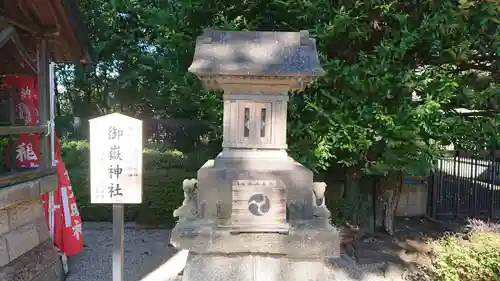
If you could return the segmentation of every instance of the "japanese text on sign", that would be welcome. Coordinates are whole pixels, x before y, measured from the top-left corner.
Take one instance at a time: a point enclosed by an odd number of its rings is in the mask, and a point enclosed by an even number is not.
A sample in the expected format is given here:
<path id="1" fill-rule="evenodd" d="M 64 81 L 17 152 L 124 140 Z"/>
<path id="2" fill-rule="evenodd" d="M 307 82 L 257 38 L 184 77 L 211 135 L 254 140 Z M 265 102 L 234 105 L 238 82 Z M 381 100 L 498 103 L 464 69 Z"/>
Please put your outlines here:
<path id="1" fill-rule="evenodd" d="M 90 120 L 91 182 L 91 203 L 116 204 L 132 204 L 141 203 L 142 199 L 142 121 L 116 113 Z"/>

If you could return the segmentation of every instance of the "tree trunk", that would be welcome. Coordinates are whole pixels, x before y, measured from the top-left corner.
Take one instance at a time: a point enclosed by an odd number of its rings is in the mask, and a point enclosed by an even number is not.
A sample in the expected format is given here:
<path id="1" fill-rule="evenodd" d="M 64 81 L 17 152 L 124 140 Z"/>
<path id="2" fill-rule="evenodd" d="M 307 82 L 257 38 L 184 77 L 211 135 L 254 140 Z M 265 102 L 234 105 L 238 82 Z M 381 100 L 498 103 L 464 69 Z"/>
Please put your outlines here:
<path id="1" fill-rule="evenodd" d="M 394 235 L 394 219 L 397 208 L 402 190 L 402 183 L 403 177 L 401 172 L 399 172 L 396 177 L 386 178 L 381 182 L 382 196 L 384 210 L 383 213 L 384 217 L 383 222 L 383 226 L 384 230 L 390 235 Z"/>
<path id="2" fill-rule="evenodd" d="M 346 220 L 357 226 L 365 233 L 374 233 L 373 201 L 372 198 L 372 185 L 374 178 L 365 176 L 361 177 L 352 174 L 348 174 L 346 178 L 346 182 L 344 190 L 345 214 Z"/>

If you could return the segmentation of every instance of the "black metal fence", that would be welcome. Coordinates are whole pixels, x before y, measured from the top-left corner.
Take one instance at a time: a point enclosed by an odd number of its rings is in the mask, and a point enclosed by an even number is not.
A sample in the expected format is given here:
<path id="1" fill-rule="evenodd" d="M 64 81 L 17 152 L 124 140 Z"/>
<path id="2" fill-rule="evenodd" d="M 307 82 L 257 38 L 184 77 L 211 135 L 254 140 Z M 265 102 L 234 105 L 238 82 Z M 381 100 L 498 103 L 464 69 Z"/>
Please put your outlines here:
<path id="1" fill-rule="evenodd" d="M 500 219 L 500 150 L 486 151 L 477 153 L 469 152 L 456 152 L 439 161 L 438 166 L 430 181 L 429 198 L 429 211 L 432 217 L 443 219 L 450 219 L 470 217 L 489 219 Z"/>

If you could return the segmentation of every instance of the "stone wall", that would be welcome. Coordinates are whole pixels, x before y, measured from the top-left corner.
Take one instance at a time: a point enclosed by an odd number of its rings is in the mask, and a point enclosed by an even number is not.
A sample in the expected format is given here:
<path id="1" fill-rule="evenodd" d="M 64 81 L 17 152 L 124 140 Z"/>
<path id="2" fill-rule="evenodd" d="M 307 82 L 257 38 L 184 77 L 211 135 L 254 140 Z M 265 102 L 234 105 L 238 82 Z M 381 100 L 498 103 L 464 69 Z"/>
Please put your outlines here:
<path id="1" fill-rule="evenodd" d="M 42 203 L 40 199 L 40 191 L 44 189 L 50 189 L 50 186 L 41 186 L 47 184 L 53 184 L 55 180 L 41 179 L 0 189 L 0 281 L 50 281 L 63 280 L 62 268 L 58 256 L 53 246 L 45 220 Z"/>

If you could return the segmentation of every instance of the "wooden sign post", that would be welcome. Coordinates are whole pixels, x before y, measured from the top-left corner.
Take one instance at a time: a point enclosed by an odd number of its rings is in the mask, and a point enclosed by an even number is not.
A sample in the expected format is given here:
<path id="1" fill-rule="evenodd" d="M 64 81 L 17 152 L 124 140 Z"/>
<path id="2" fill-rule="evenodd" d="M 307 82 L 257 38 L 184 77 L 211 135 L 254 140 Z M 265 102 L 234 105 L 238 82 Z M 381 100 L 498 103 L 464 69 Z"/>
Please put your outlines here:
<path id="1" fill-rule="evenodd" d="M 142 198 L 142 121 L 118 113 L 114 113 L 90 120 L 90 172 L 91 204 L 113 204 L 113 281 L 124 281 L 123 270 L 124 210 L 124 204 L 141 204 Z"/>

